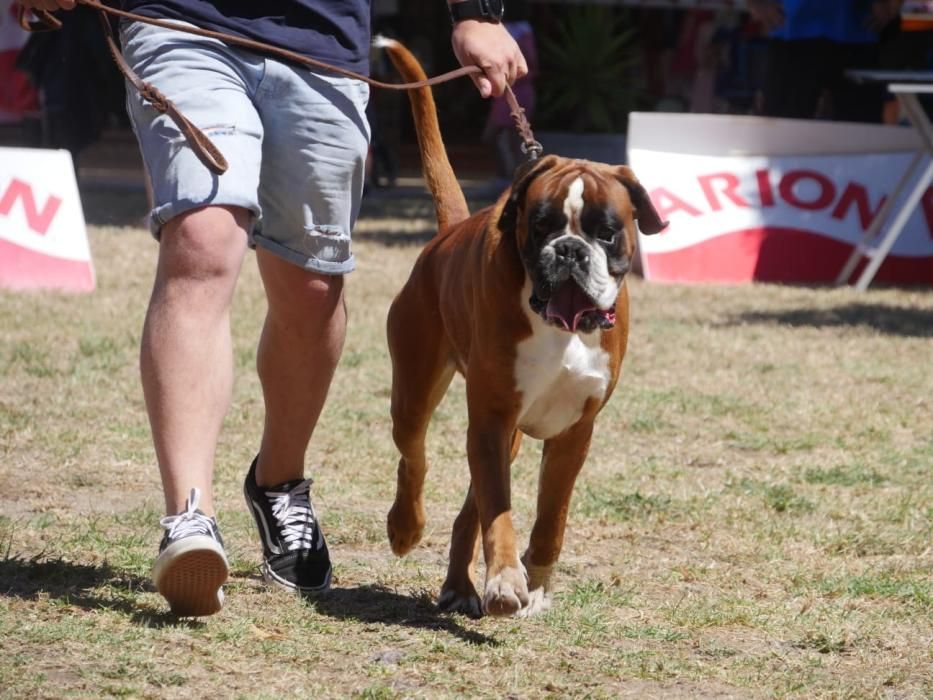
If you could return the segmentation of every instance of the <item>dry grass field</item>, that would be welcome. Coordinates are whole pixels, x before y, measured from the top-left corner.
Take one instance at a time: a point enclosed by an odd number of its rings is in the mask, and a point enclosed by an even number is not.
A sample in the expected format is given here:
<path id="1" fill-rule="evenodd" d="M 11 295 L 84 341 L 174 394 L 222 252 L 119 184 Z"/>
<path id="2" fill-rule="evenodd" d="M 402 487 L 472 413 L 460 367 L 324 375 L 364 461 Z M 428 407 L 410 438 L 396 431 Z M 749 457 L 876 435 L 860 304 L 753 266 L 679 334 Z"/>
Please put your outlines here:
<path id="1" fill-rule="evenodd" d="M 233 308 L 237 381 L 216 468 L 219 520 L 233 564 L 224 611 L 197 622 L 171 617 L 147 578 L 159 538 L 162 501 L 137 376 L 137 347 L 157 247 L 142 229 L 92 226 L 90 232 L 100 288 L 92 295 L 0 294 L 0 697 L 191 697 L 800 698 L 929 698 L 933 687 L 933 291 L 883 290 L 867 292 L 778 286 L 704 287 L 657 286 L 630 279 L 633 307 L 631 343 L 618 390 L 598 423 L 593 449 L 575 493 L 553 610 L 525 621 L 438 614 L 432 602 L 443 578 L 449 530 L 466 480 L 464 382 L 456 379 L 431 428 L 427 536 L 411 556 L 398 561 L 388 549 L 383 519 L 392 499 L 396 457 L 388 417 L 390 373 L 383 333 L 386 310 L 431 227 L 423 201 L 367 209 L 358 232 L 358 270 L 348 280 L 351 326 L 341 366 L 307 463 L 335 564 L 334 591 L 306 601 L 265 587 L 258 576 L 259 546 L 241 495 L 241 480 L 257 446 L 262 417 L 253 346 L 264 313 L 258 276 L 249 257 Z M 529 533 L 540 445 L 527 439 L 512 472 L 518 528 Z"/>

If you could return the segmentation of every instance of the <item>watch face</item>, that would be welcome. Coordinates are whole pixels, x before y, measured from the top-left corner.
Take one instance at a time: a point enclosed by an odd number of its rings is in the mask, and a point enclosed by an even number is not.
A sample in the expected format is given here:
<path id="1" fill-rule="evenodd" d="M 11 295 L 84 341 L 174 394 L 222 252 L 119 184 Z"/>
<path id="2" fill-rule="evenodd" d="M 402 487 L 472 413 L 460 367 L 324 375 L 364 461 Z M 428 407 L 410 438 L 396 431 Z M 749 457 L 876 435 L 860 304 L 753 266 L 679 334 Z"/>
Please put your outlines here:
<path id="1" fill-rule="evenodd" d="M 504 4 L 503 0 L 487 0 L 489 11 L 491 16 L 498 19 L 502 17 L 504 13 Z"/>

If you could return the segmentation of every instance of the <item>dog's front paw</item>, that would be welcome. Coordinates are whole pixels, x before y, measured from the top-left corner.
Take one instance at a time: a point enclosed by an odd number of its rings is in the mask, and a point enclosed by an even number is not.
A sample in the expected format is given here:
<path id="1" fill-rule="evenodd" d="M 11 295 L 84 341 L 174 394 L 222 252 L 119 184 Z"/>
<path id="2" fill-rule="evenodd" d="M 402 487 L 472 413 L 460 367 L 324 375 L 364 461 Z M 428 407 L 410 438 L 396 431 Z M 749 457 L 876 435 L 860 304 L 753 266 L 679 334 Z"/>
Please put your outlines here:
<path id="1" fill-rule="evenodd" d="M 529 591 L 528 600 L 527 604 L 516 613 L 516 617 L 523 618 L 532 616 L 550 609 L 551 605 L 551 597 L 544 587 L 539 587 Z"/>
<path id="2" fill-rule="evenodd" d="M 440 593 L 437 603 L 439 609 L 446 612 L 458 612 L 473 618 L 480 618 L 482 614 L 482 603 L 475 589 L 472 584 L 468 584 L 468 589 L 451 586 L 445 584 Z"/>
<path id="3" fill-rule="evenodd" d="M 532 616 L 551 608 L 550 582 L 553 569 L 553 565 L 541 566 L 530 563 L 528 554 L 522 557 L 522 564 L 525 568 L 528 578 L 529 595 L 527 604 L 517 613 L 517 617 L 523 618 Z"/>
<path id="4" fill-rule="evenodd" d="M 528 603 L 529 598 L 525 574 L 521 569 L 513 567 L 506 567 L 493 577 L 487 580 L 483 602 L 483 609 L 487 614 L 497 616 L 509 616 L 515 614 Z"/>
<path id="5" fill-rule="evenodd" d="M 421 539 L 425 522 L 424 510 L 421 503 L 396 499 L 387 517 L 387 534 L 393 552 L 400 557 L 407 554 Z"/>

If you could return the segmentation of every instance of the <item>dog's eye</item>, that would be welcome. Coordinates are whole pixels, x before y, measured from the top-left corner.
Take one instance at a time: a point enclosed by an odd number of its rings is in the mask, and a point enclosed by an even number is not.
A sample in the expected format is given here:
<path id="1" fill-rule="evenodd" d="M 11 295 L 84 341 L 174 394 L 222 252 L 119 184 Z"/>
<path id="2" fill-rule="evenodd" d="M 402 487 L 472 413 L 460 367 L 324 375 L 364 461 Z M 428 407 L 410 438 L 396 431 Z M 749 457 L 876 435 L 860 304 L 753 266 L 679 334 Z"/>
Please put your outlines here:
<path id="1" fill-rule="evenodd" d="M 559 230 L 559 228 L 555 228 L 554 222 L 547 218 L 541 218 L 532 222 L 532 229 L 534 234 L 538 237 L 543 239 L 549 236 L 554 232 Z"/>
<path id="2" fill-rule="evenodd" d="M 610 244 L 614 242 L 618 231 L 608 226 L 604 225 L 597 227 L 595 234 L 596 239 L 603 243 Z"/>

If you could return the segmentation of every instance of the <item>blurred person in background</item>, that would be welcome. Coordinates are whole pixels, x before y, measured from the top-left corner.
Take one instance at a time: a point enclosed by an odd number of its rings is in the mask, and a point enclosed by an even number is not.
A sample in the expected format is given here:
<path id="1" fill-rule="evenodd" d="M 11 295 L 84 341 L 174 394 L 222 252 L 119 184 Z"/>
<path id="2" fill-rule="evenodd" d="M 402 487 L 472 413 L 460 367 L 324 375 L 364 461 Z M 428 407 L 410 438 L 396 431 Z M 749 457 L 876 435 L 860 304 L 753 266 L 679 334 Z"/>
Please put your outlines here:
<path id="1" fill-rule="evenodd" d="M 40 111 L 38 128 L 32 133 L 31 147 L 66 149 L 70 152 L 76 175 L 79 171 L 80 155 L 100 138 L 104 129 L 111 125 L 127 126 L 123 79 L 113 63 L 97 13 L 86 7 L 79 7 L 60 18 L 62 25 L 58 31 L 32 33 L 16 59 L 16 67 L 25 74 L 40 96 Z"/>
<path id="2" fill-rule="evenodd" d="M 933 71 L 933 0 L 905 0 L 901 9 L 902 15 L 900 23 L 895 23 L 885 33 L 881 48 L 881 66 L 883 70 Z M 890 124 L 907 123 L 907 119 L 898 100 L 891 93 L 886 98 L 883 121 Z M 933 95 L 920 93 L 916 96 L 929 115 L 933 119 Z"/>
<path id="3" fill-rule="evenodd" d="M 885 94 L 881 86 L 855 84 L 846 78 L 845 71 L 851 69 L 877 69 L 880 65 L 880 34 L 898 20 L 902 0 L 748 0 L 748 10 L 769 35 L 761 111 L 766 116 L 805 119 L 820 117 L 842 121 L 881 122 Z"/>

